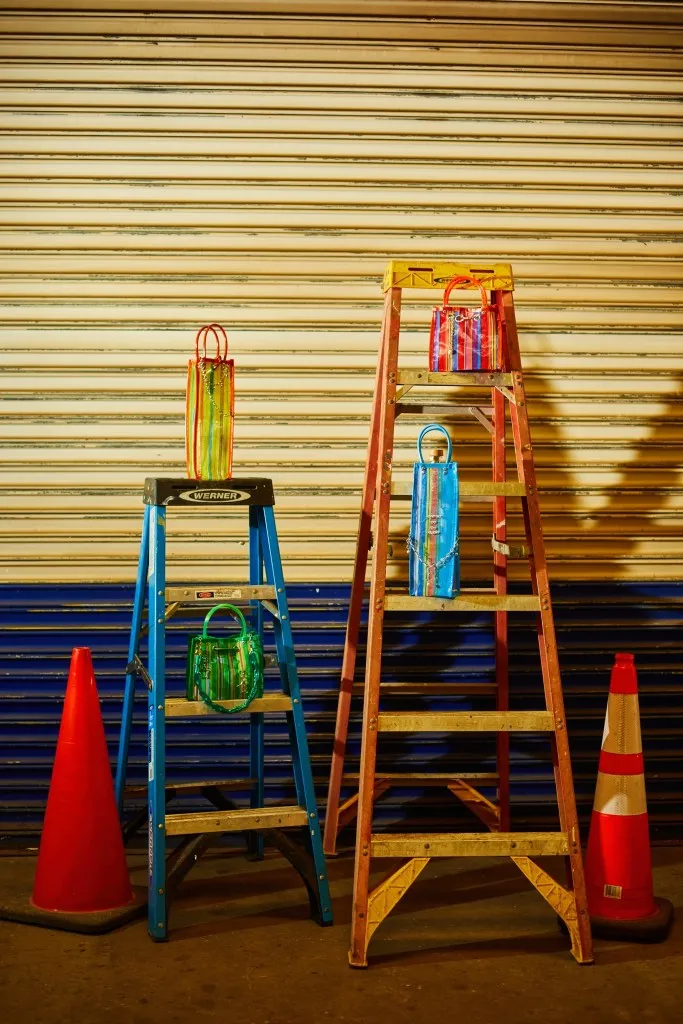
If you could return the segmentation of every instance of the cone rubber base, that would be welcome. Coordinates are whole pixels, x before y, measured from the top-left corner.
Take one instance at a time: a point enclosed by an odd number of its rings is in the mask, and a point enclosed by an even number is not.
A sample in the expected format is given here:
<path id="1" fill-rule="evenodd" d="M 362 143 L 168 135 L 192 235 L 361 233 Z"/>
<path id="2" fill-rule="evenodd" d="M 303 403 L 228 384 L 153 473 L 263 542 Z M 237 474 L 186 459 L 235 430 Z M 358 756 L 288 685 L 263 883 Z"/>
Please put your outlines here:
<path id="1" fill-rule="evenodd" d="M 673 919 L 674 908 L 671 902 L 665 899 L 655 897 L 654 901 L 657 907 L 656 913 L 643 918 L 630 920 L 617 920 L 591 916 L 591 927 L 594 936 L 610 939 L 637 942 L 647 942 L 654 943 L 663 941 L 667 938 Z"/>
<path id="2" fill-rule="evenodd" d="M 111 910 L 82 913 L 69 913 L 45 910 L 35 907 L 30 901 L 32 885 L 27 885 L 25 891 L 17 891 L 16 883 L 11 891 L 0 891 L 0 919 L 58 930 L 95 935 L 107 933 L 145 915 L 147 906 L 147 888 L 140 886 L 132 886 L 134 897 L 133 901 L 122 907 Z"/>

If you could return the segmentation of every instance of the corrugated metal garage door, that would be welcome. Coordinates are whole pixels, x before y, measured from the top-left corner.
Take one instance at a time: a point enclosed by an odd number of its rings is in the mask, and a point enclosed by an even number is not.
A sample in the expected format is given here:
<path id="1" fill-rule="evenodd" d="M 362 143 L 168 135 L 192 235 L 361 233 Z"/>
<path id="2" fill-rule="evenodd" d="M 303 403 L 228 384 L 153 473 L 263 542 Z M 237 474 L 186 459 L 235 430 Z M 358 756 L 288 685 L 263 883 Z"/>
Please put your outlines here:
<path id="1" fill-rule="evenodd" d="M 675 4 L 513 3 L 157 2 L 151 12 L 133 1 L 16 2 L 0 16 L 0 287 L 5 390 L 1 405 L 5 513 L 0 521 L 2 574 L 7 581 L 125 581 L 134 574 L 142 479 L 147 474 L 182 474 L 184 365 L 197 325 L 215 318 L 228 326 L 238 367 L 237 466 L 275 478 L 283 551 L 289 580 L 347 581 L 352 554 L 381 305 L 379 281 L 388 256 L 494 257 L 512 262 L 530 390 L 553 579 L 666 579 L 681 576 L 682 426 L 680 213 L 681 9 Z M 242 533 L 196 516 L 180 523 L 172 548 L 175 579 L 206 575 L 219 564 L 231 579 L 243 577 Z M 488 455 L 487 435 L 475 423 L 459 425 L 457 455 L 464 476 L 479 473 Z M 463 555 L 470 578 L 486 572 L 488 520 L 467 512 Z M 405 352 L 411 366 L 425 361 L 428 314 L 422 297 L 408 304 Z M 403 419 L 398 467 L 409 465 L 418 422 Z M 404 544 L 394 544 L 394 572 L 404 566 Z"/>
<path id="2" fill-rule="evenodd" d="M 237 465 L 275 478 L 286 574 L 293 587 L 293 621 L 320 795 L 328 772 L 347 592 L 353 549 L 381 305 L 380 279 L 388 257 L 482 257 L 512 262 L 552 563 L 558 627 L 579 801 L 584 819 L 590 807 L 612 650 L 626 645 L 639 659 L 650 816 L 659 839 L 680 835 L 680 586 L 646 581 L 681 579 L 681 249 L 681 10 L 679 4 L 253 0 L 161 0 L 142 13 L 140 0 L 16 1 L 0 15 L 0 348 L 6 369 L 0 406 L 4 512 L 0 522 L 0 678 L 0 800 L 7 829 L 35 829 L 44 804 L 71 646 L 92 645 L 111 748 L 117 735 L 131 592 L 136 562 L 142 478 L 149 474 L 182 474 L 184 365 L 197 325 L 216 318 L 228 326 L 238 366 Z M 242 521 L 174 517 L 172 578 L 244 577 Z M 169 770 L 173 780 L 242 775 L 246 756 L 245 724 L 208 722 L 169 729 Z M 546 822 L 553 777 L 545 749 L 525 740 L 513 749 L 516 825 Z M 490 682 L 493 650 L 487 621 L 471 615 L 448 637 L 441 674 L 461 682 Z M 425 673 L 414 622 L 388 625 L 388 676 Z M 539 688 L 533 636 L 513 625 L 513 684 L 521 707 Z M 407 795 L 406 819 L 423 825 L 455 811 L 433 792 L 389 795 L 377 810 L 386 824 Z M 489 520 L 465 508 L 465 575 L 487 572 Z M 481 473 L 489 450 L 480 427 L 452 419 L 463 476 Z M 429 315 L 422 298 L 406 304 L 405 365 L 424 365 Z M 267 722 L 268 797 L 282 796 L 286 784 L 284 730 L 277 718 Z M 447 763 L 446 745 L 398 741 L 382 753 L 413 765 Z M 172 628 L 168 679 L 180 693 L 187 620 Z M 408 467 L 419 420 L 400 420 L 398 466 Z M 137 719 L 131 748 L 133 776 L 144 778 L 145 721 Z M 404 521 L 396 519 L 393 572 L 402 570 Z M 475 766 L 491 756 L 482 746 L 466 745 L 459 755 Z M 349 767 L 358 767 L 358 708 L 354 706 Z M 429 624 L 427 645 L 443 639 L 447 622 Z"/>

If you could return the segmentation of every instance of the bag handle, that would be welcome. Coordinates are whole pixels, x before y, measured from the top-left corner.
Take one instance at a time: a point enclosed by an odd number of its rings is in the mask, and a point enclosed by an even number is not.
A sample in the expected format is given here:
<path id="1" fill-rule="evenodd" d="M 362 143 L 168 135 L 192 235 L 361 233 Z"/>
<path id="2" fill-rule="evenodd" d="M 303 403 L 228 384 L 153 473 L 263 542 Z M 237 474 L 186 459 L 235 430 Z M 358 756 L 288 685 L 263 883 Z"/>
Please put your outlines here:
<path id="1" fill-rule="evenodd" d="M 425 461 L 422 452 L 422 445 L 423 439 L 428 432 L 435 431 L 439 431 L 445 436 L 447 443 L 447 455 L 446 462 L 450 463 L 452 460 L 452 444 L 450 436 L 448 432 L 441 424 L 436 423 L 432 423 L 425 426 L 420 433 L 417 442 L 417 450 L 420 461 L 425 465 Z"/>
<path id="2" fill-rule="evenodd" d="M 227 361 L 228 345 L 227 331 L 219 324 L 213 323 L 200 328 L 195 338 L 195 356 L 198 361 L 200 357 L 199 352 L 200 342 L 203 346 L 203 359 L 207 360 L 207 341 L 210 332 L 216 344 L 216 359 L 220 361 Z M 224 350 L 221 352 L 221 345 Z"/>
<path id="3" fill-rule="evenodd" d="M 443 305 L 447 306 L 451 291 L 458 285 L 463 284 L 473 285 L 479 289 L 481 298 L 482 310 L 489 308 L 486 291 L 481 282 L 476 278 L 470 275 L 460 275 L 451 279 L 446 286 L 444 293 Z"/>
<path id="4" fill-rule="evenodd" d="M 236 607 L 228 603 L 222 603 L 213 607 L 207 614 L 204 621 L 202 637 L 208 637 L 208 626 L 211 618 L 218 610 L 225 609 L 229 610 L 232 615 L 237 618 L 241 626 L 241 631 L 237 639 L 246 639 L 247 635 L 247 625 L 243 613 Z"/>

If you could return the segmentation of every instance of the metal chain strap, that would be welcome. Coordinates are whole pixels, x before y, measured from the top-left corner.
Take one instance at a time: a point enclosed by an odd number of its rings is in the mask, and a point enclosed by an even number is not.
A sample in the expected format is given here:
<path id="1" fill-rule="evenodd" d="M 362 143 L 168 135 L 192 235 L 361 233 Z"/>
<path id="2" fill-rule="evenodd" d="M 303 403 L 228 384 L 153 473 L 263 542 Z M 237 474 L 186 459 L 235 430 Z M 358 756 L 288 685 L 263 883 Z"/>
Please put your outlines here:
<path id="1" fill-rule="evenodd" d="M 212 391 L 210 385 L 206 367 L 207 365 L 207 360 L 200 357 L 197 362 L 198 367 L 204 383 L 208 399 L 211 406 L 217 413 L 221 414 L 225 411 L 218 407 L 214 401 Z M 221 383 L 225 381 L 226 371 L 230 372 L 228 364 L 224 362 L 217 363 L 217 368 L 220 367 L 222 379 Z"/>
<path id="2" fill-rule="evenodd" d="M 480 319 L 485 310 L 483 309 L 475 309 L 470 315 L 457 313 L 448 313 L 447 318 L 449 323 L 460 323 Z"/>
<path id="3" fill-rule="evenodd" d="M 211 667 L 210 660 L 206 652 L 202 650 L 195 666 L 194 683 L 202 701 L 212 709 L 221 713 L 234 714 L 246 709 L 258 693 L 258 677 L 257 668 L 254 662 L 252 647 L 248 645 L 249 661 L 252 667 L 251 680 L 248 672 L 238 670 L 238 686 L 247 691 L 244 699 L 236 706 L 232 708 L 226 708 L 214 701 L 202 688 L 200 680 L 202 675 L 209 688 L 211 676 Z"/>
<path id="4" fill-rule="evenodd" d="M 406 542 L 406 546 L 408 551 L 413 553 L 419 562 L 427 567 L 428 582 L 431 582 L 439 571 L 447 565 L 449 561 L 455 557 L 458 552 L 459 544 L 457 540 L 448 552 L 436 562 L 430 562 L 419 549 L 413 538 L 409 536 Z"/>

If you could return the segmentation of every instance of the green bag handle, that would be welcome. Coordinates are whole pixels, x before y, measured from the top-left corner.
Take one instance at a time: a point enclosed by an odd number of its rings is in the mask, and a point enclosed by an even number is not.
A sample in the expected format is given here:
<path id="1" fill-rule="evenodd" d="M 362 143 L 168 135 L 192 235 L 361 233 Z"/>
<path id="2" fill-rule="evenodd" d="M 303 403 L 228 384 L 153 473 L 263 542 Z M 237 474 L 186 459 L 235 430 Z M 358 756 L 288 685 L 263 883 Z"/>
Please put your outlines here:
<path id="1" fill-rule="evenodd" d="M 249 650 L 249 659 L 252 665 L 252 677 L 250 689 L 245 698 L 235 707 L 227 708 L 213 701 L 202 688 L 199 676 L 199 664 L 195 667 L 194 682 L 202 701 L 213 710 L 225 714 L 234 714 L 246 709 L 258 694 L 258 667 L 253 658 L 253 652 Z M 246 641 L 248 637 L 248 631 L 246 621 L 241 611 L 231 604 L 223 603 L 215 606 L 208 612 L 205 618 L 202 635 L 204 638 L 208 637 L 208 625 L 211 618 L 218 610 L 227 609 L 237 618 L 241 625 L 241 630 L 237 639 Z"/>
<path id="2" fill-rule="evenodd" d="M 228 603 L 222 603 L 213 607 L 207 614 L 204 621 L 202 637 L 208 637 L 208 625 L 213 615 L 218 611 L 222 609 L 228 609 L 235 618 L 237 618 L 241 625 L 241 631 L 237 639 L 245 639 L 247 635 L 247 625 L 243 614 L 240 609 Z"/>

